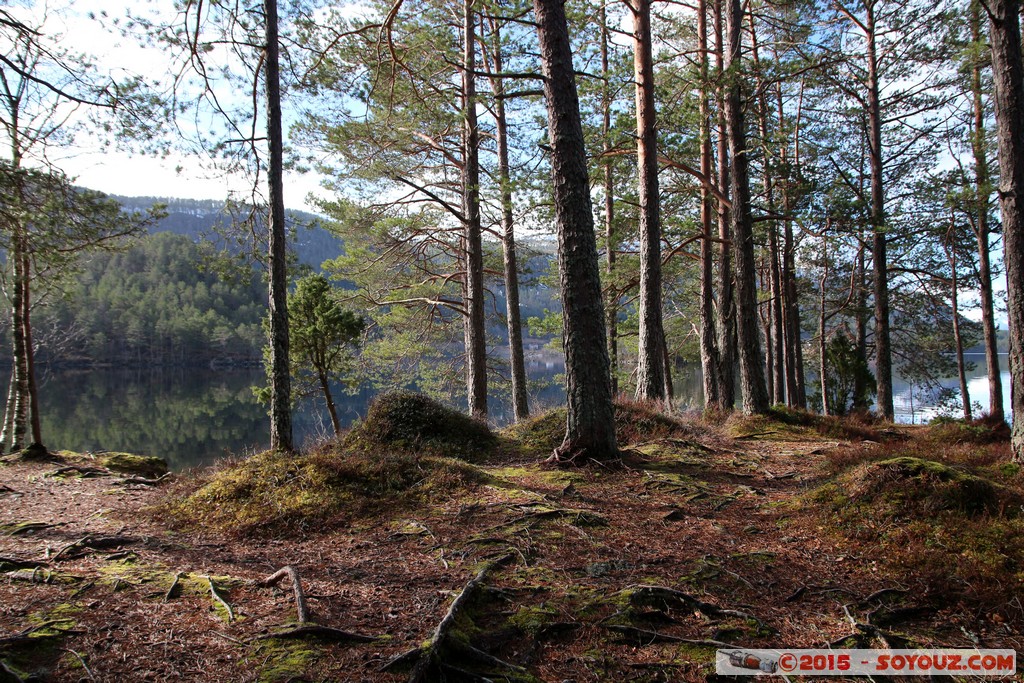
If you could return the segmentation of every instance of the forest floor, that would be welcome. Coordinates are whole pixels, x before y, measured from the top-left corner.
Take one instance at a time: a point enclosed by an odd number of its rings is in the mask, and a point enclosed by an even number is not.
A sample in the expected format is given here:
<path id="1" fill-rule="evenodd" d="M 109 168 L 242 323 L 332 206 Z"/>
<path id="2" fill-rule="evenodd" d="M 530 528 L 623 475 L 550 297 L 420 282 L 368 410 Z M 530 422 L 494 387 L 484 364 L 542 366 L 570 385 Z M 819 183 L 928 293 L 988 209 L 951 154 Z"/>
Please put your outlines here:
<path id="1" fill-rule="evenodd" d="M 0 681 L 434 681 L 713 681 L 716 647 L 976 647 L 1024 649 L 1024 475 L 1009 462 L 1008 445 L 979 426 L 919 428 L 824 420 L 782 411 L 773 418 L 707 420 L 657 418 L 641 410 L 620 426 L 623 462 L 561 469 L 542 463 L 564 422 L 557 413 L 504 433 L 471 464 L 392 445 L 385 456 L 371 446 L 326 446 L 308 462 L 268 455 L 208 472 L 179 474 L 151 486 L 117 471 L 131 469 L 70 454 L 43 460 L 5 459 L 0 469 Z M 263 581 L 286 565 L 295 569 L 309 613 L 300 623 L 291 576 L 269 587 Z M 378 468 L 349 473 L 351 461 Z"/>

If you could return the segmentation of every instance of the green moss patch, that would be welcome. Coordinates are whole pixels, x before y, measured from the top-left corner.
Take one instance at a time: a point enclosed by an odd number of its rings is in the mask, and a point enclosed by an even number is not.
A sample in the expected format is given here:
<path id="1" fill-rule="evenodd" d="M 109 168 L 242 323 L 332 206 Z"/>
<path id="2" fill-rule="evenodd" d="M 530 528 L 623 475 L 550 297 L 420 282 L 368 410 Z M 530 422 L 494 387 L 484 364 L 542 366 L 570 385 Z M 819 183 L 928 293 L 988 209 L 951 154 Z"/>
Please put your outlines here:
<path id="1" fill-rule="evenodd" d="M 247 657 L 252 661 L 260 663 L 257 680 L 261 683 L 275 683 L 283 681 L 304 680 L 307 669 L 318 659 L 318 643 L 312 640 L 289 640 L 268 639 L 257 641 Z"/>
<path id="2" fill-rule="evenodd" d="M 168 472 L 168 465 L 164 459 L 152 456 L 146 456 L 120 452 L 108 452 L 94 455 L 96 463 L 101 466 L 116 472 L 153 478 L 161 476 Z"/>
<path id="3" fill-rule="evenodd" d="M 160 509 L 184 527 L 212 527 L 241 534 L 264 533 L 276 534 L 324 529 L 390 509 L 397 512 L 468 487 L 488 482 L 491 478 L 481 470 L 461 460 L 396 451 L 343 450 L 337 447 L 308 454 L 263 453 L 218 471 L 193 493 L 172 499 Z"/>
<path id="4" fill-rule="evenodd" d="M 1024 516 L 1019 514 L 1024 495 L 1019 486 L 1000 485 L 985 475 L 985 467 L 949 464 L 919 457 L 901 456 L 859 464 L 804 497 L 801 503 L 817 528 L 828 530 L 840 543 L 927 584 L 929 594 L 940 596 L 944 605 L 956 598 L 968 599 L 984 609 L 998 611 L 1007 605 L 1007 596 L 1024 593 Z"/>
<path id="5" fill-rule="evenodd" d="M 921 458 L 903 456 L 865 464 L 844 476 L 845 488 L 850 502 L 871 507 L 875 512 L 896 517 L 911 514 L 926 515 L 945 510 L 953 510 L 973 515 L 985 512 L 997 512 L 1001 509 L 1012 509 L 1011 504 L 1020 497 L 1007 488 L 959 467 Z"/>
<path id="6" fill-rule="evenodd" d="M 421 452 L 440 454 L 476 462 L 483 460 L 498 444 L 498 439 L 485 422 L 473 418 L 420 394 L 408 392 L 397 392 L 380 396 L 372 403 L 364 420 L 353 428 L 344 441 L 350 447 L 377 445 L 416 453 Z"/>
<path id="7" fill-rule="evenodd" d="M 556 408 L 508 427 L 501 431 L 502 435 L 515 442 L 524 454 L 549 454 L 562 443 L 566 432 L 566 408 Z"/>

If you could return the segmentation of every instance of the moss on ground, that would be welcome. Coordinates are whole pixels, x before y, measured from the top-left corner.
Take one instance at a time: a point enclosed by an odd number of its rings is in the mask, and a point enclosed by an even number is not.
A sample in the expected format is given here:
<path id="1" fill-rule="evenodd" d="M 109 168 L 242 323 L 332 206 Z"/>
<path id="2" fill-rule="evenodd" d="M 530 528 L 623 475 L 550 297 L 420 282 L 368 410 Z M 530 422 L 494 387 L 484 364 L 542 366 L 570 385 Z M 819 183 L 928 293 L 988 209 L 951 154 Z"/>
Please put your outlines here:
<path id="1" fill-rule="evenodd" d="M 277 683 L 283 681 L 307 680 L 305 676 L 309 668 L 318 658 L 320 649 L 318 643 L 312 639 L 273 639 L 256 640 L 247 654 L 247 659 L 258 664 L 258 682 L 263 683 Z"/>
<path id="2" fill-rule="evenodd" d="M 804 410 L 779 405 L 771 407 L 767 414 L 747 416 L 740 413 L 733 413 L 725 421 L 726 432 L 736 439 L 786 440 L 801 441 L 818 441 L 824 438 L 854 441 L 868 440 L 879 441 L 900 436 L 899 432 L 887 431 L 870 415 L 826 416 Z"/>
<path id="3" fill-rule="evenodd" d="M 1005 608 L 1009 596 L 1024 593 L 1024 515 L 1020 514 L 1024 491 L 1019 481 L 1008 480 L 1006 484 L 993 481 L 986 465 L 954 464 L 906 454 L 857 464 L 806 495 L 799 502 L 818 528 L 827 530 L 842 543 L 859 552 L 868 552 L 899 572 L 918 577 L 927 584 L 927 593 L 939 597 L 944 604 L 956 599 L 966 599 L 993 613 Z M 908 452 L 920 452 L 920 443 L 907 446 Z"/>
<path id="4" fill-rule="evenodd" d="M 862 465 L 844 476 L 844 488 L 851 503 L 870 507 L 875 513 L 896 517 L 914 513 L 927 515 L 946 510 L 955 510 L 971 515 L 996 512 L 1018 499 L 1018 495 L 1010 489 L 960 467 L 917 457 L 901 456 Z"/>
<path id="5" fill-rule="evenodd" d="M 101 466 L 116 472 L 153 478 L 168 473 L 168 465 L 162 458 L 121 452 L 107 452 L 94 455 L 96 463 Z"/>
<path id="6" fill-rule="evenodd" d="M 172 498 L 159 509 L 182 527 L 210 527 L 241 534 L 278 534 L 324 530 L 387 510 L 398 512 L 489 481 L 491 477 L 481 469 L 458 459 L 391 451 L 344 450 L 339 445 L 308 454 L 263 453 L 224 468 L 210 476 L 204 484 L 189 494 Z"/>
<path id="7" fill-rule="evenodd" d="M 693 436 L 695 426 L 660 412 L 652 405 L 619 399 L 615 404 L 616 435 L 620 447 L 641 442 L 665 438 Z M 501 434 L 516 444 L 523 455 L 549 454 L 561 445 L 566 432 L 566 408 L 556 408 L 506 428 Z"/>

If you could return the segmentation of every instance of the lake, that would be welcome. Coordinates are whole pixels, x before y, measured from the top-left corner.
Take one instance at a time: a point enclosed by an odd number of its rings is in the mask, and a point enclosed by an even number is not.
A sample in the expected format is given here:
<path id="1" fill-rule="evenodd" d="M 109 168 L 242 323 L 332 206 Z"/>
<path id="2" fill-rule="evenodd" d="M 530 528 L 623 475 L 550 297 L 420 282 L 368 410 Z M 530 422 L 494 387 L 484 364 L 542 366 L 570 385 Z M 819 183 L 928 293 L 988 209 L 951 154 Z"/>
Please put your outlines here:
<path id="1" fill-rule="evenodd" d="M 163 368 L 129 369 L 104 369 L 43 371 L 39 381 L 43 432 L 47 445 L 54 449 L 127 451 L 164 457 L 175 471 L 209 464 L 229 454 L 244 454 L 264 449 L 270 440 L 266 408 L 255 401 L 251 388 L 265 380 L 261 369 L 210 370 L 202 368 Z M 558 405 L 564 401 L 564 389 L 550 381 L 565 370 L 561 357 L 548 352 L 529 361 L 529 376 L 533 387 L 532 410 Z M 933 399 L 900 378 L 893 379 L 897 419 L 902 422 L 925 422 L 938 411 Z M 301 443 L 330 433 L 330 421 L 320 400 L 302 400 L 293 416 L 296 439 Z M 677 402 L 684 407 L 702 407 L 700 366 L 684 366 L 674 376 Z M 364 414 L 375 392 L 367 388 L 354 394 L 335 393 L 339 416 L 346 426 Z M 970 399 L 987 409 L 988 395 L 984 354 L 969 356 L 976 366 L 969 376 Z M 512 420 L 508 403 L 500 397 L 491 398 L 492 422 L 502 426 Z M 1010 387 L 1006 356 L 1001 357 L 1005 404 L 1008 408 Z M 942 385 L 956 389 L 957 379 L 949 378 Z"/>

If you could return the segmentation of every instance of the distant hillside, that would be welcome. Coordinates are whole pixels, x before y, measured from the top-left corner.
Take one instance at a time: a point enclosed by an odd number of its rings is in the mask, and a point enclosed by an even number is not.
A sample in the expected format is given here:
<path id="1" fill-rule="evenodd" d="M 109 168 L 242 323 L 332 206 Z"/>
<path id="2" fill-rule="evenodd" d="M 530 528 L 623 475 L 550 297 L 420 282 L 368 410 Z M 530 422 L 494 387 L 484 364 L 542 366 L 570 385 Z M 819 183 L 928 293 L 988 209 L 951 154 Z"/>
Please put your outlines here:
<path id="1" fill-rule="evenodd" d="M 1008 330 L 1002 329 L 996 330 L 997 346 L 998 353 L 1009 353 L 1009 334 Z M 968 353 L 976 353 L 980 354 L 985 353 L 985 349 L 983 343 L 980 343 L 964 351 Z"/>
<path id="2" fill-rule="evenodd" d="M 167 232 L 185 236 L 195 241 L 201 238 L 214 239 L 218 231 L 222 232 L 231 226 L 233 219 L 223 200 L 204 200 L 158 197 L 130 197 L 114 196 L 129 211 L 144 211 L 157 202 L 166 205 L 167 216 L 152 229 L 152 233 Z M 319 217 L 311 213 L 300 211 L 289 211 L 287 215 L 293 238 L 290 244 L 301 264 L 317 267 L 324 261 L 341 255 L 344 250 L 342 241 L 319 225 Z"/>

